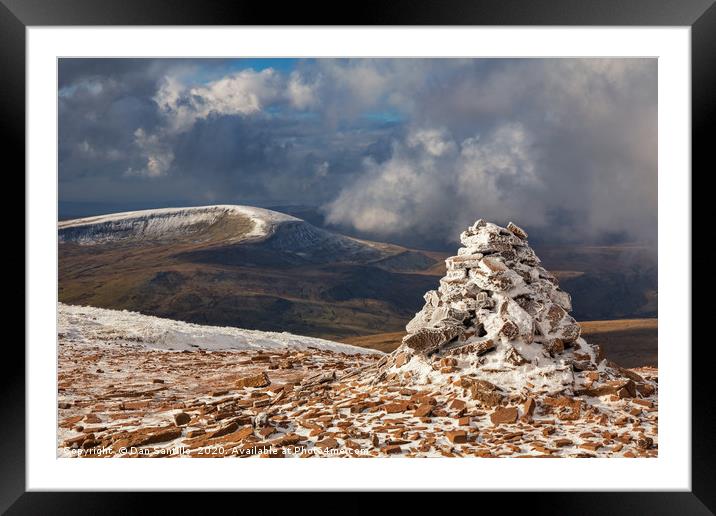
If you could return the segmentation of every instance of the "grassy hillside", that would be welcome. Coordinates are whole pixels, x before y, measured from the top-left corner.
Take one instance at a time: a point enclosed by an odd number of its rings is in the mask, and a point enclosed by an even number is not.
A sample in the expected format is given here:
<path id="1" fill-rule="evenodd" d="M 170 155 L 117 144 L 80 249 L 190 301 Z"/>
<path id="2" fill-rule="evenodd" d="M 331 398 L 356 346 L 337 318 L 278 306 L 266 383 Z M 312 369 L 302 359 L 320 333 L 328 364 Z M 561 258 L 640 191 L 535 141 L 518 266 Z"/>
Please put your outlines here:
<path id="1" fill-rule="evenodd" d="M 144 246 L 130 245 L 83 246 L 64 242 L 59 249 L 59 300 L 66 303 L 138 311 L 142 313 L 204 324 L 233 326 L 272 331 L 287 331 L 305 335 L 332 338 L 374 333 L 378 330 L 399 331 L 422 305 L 424 293 L 437 283 L 438 278 L 426 275 L 391 271 L 372 264 L 339 263 L 330 265 L 294 263 L 275 252 L 261 264 L 255 259 L 260 253 L 254 252 L 251 260 L 227 259 L 227 249 L 199 246 L 189 243 Z M 241 248 L 235 252 L 246 254 Z"/>

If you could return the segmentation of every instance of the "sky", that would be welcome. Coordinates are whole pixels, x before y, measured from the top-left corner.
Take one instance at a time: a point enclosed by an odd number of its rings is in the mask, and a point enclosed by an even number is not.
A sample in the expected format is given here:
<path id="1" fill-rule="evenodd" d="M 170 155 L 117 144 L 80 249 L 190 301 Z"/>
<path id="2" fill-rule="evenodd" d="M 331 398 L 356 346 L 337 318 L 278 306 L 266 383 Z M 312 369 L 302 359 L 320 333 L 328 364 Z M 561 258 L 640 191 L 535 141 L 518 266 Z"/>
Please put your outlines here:
<path id="1" fill-rule="evenodd" d="M 655 59 L 60 59 L 58 83 L 60 217 L 64 206 L 77 210 L 118 211 L 140 207 L 219 204 L 309 207 L 334 229 L 370 238 L 428 248 L 452 245 L 462 230 L 480 217 L 502 224 L 512 220 L 547 242 L 613 243 L 628 242 L 656 243 L 657 229 L 657 63 Z"/>

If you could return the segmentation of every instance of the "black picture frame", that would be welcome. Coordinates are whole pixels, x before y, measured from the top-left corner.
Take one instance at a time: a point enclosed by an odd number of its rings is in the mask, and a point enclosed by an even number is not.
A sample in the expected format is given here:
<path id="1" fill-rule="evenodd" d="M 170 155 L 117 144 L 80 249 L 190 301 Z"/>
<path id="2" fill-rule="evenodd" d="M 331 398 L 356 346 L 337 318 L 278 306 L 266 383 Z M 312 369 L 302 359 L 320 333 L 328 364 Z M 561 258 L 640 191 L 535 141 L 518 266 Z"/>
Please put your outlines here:
<path id="1" fill-rule="evenodd" d="M 598 25 L 691 26 L 692 53 L 692 168 L 706 170 L 716 103 L 716 7 L 713 0 L 400 0 L 328 5 L 296 3 L 277 6 L 270 3 L 217 0 L 194 2 L 171 0 L 0 0 L 0 119 L 5 132 L 3 159 L 25 169 L 25 30 L 27 26 L 101 25 L 484 25 L 554 25 L 593 26 Z M 697 387 L 710 381 L 712 365 L 706 360 L 692 361 L 692 490 L 688 492 L 536 493 L 494 493 L 479 503 L 509 503 L 510 512 L 522 509 L 533 513 L 568 514 L 714 514 L 716 510 L 716 439 L 712 436 L 714 405 L 711 389 Z M 0 374 L 3 401 L 0 446 L 0 510 L 9 514 L 122 514 L 146 511 L 149 494 L 25 492 L 25 353 L 21 347 L 5 345 L 4 373 Z M 186 510 L 195 504 L 207 508 L 197 495 L 174 494 L 162 496 L 163 511 Z M 445 495 L 416 498 L 426 510 L 431 505 L 460 511 L 459 505 L 446 502 Z M 376 500 L 352 496 L 349 506 L 355 511 L 372 511 Z M 711 354 L 710 342 L 692 339 L 692 356 L 698 357 L 700 352 Z M 293 494 L 293 500 L 306 499 Z M 698 256 L 692 266 L 699 267 Z"/>

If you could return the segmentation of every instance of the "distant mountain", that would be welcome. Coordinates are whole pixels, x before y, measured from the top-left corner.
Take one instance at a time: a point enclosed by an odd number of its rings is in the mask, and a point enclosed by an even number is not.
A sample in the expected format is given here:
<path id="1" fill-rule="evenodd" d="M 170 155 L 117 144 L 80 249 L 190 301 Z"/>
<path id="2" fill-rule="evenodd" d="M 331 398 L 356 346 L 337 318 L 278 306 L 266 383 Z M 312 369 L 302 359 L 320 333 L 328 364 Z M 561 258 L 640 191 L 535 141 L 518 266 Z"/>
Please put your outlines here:
<path id="1" fill-rule="evenodd" d="M 59 239 L 61 243 L 75 243 L 87 246 L 95 246 L 104 244 L 131 245 L 190 244 L 202 246 L 202 250 L 191 251 L 199 254 L 186 256 L 211 262 L 236 264 L 257 253 L 256 257 L 285 265 L 292 264 L 349 262 L 364 263 L 389 257 L 403 251 L 401 247 L 355 239 L 320 229 L 298 218 L 274 211 L 255 207 L 231 205 L 217 205 L 200 207 L 159 209 L 129 212 L 59 222 Z M 202 252 L 208 246 L 212 247 L 210 252 Z M 262 260 L 258 265 L 266 265 Z"/>
<path id="2" fill-rule="evenodd" d="M 421 304 L 423 294 L 436 279 L 422 273 L 437 263 L 442 257 L 399 246 L 357 239 L 318 228 L 298 218 L 271 210 L 245 206 L 219 205 L 213 206 L 148 210 L 99 216 L 60 222 L 58 226 L 59 252 L 59 301 L 109 308 L 135 310 L 143 313 L 198 323 L 284 331 L 320 336 L 345 336 L 372 333 L 386 329 L 398 331 Z"/>

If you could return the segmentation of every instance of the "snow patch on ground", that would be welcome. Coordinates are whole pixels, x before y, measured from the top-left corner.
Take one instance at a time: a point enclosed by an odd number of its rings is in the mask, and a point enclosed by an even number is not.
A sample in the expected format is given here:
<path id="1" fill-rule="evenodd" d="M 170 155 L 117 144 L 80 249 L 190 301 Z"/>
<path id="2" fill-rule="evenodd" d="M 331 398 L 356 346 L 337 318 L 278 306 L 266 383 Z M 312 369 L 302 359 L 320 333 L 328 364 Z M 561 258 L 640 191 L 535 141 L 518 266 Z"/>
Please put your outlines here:
<path id="1" fill-rule="evenodd" d="M 76 343 L 83 342 L 89 345 L 95 345 L 103 341 L 134 345 L 145 348 L 171 351 L 198 350 L 217 351 L 305 349 L 311 348 L 349 354 L 368 354 L 381 352 L 317 338 L 294 335 L 289 333 L 268 332 L 227 327 L 206 326 L 139 314 L 140 313 L 70 305 L 58 302 L 58 332 L 65 341 Z"/>

